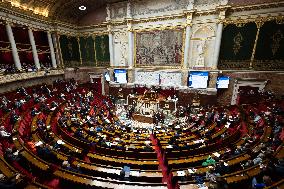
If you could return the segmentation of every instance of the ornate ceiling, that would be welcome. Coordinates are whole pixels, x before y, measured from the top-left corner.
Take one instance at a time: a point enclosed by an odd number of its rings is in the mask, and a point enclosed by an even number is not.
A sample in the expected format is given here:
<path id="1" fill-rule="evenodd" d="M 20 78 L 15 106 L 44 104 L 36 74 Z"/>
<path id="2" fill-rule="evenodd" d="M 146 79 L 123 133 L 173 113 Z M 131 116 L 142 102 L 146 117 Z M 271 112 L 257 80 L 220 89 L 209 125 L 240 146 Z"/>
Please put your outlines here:
<path id="1" fill-rule="evenodd" d="M 2 3 L 0 0 L 0 4 L 12 5 L 12 8 L 36 14 L 61 21 L 66 21 L 70 23 L 76 23 L 81 18 L 89 13 L 94 11 L 104 6 L 108 3 L 114 3 L 126 0 L 2 0 Z M 83 5 L 87 8 L 85 11 L 79 10 L 79 6 Z"/>
<path id="2" fill-rule="evenodd" d="M 0 6 L 3 6 L 29 14 L 35 14 L 43 16 L 49 19 L 67 22 L 77 24 L 83 17 L 92 12 L 97 12 L 95 11 L 105 7 L 107 3 L 114 3 L 128 0 L 0 0 Z M 242 6 L 252 4 L 256 4 L 277 2 L 282 0 L 228 0 L 228 4 L 235 6 Z M 79 6 L 83 5 L 88 8 L 84 11 L 79 10 Z M 210 0 L 201 0 L 205 3 L 210 3 Z M 199 0 L 193 0 L 196 2 Z"/>

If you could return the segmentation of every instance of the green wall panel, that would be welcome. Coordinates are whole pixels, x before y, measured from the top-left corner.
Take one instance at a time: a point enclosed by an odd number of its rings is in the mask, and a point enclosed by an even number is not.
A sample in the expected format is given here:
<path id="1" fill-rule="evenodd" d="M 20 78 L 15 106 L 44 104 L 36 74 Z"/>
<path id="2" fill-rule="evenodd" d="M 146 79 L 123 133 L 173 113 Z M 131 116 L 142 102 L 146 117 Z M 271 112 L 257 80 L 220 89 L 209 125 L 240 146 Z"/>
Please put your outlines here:
<path id="1" fill-rule="evenodd" d="M 108 35 L 102 35 L 100 36 L 96 36 L 95 39 L 95 46 L 96 62 L 97 66 L 109 66 L 110 64 L 109 44 L 109 39 Z"/>
<path id="2" fill-rule="evenodd" d="M 220 50 L 219 62 L 218 67 L 220 69 L 248 69 L 256 37 L 257 29 L 257 27 L 255 23 L 247 23 L 247 24 L 239 26 L 232 24 L 227 25 L 223 30 L 222 39 Z"/>
<path id="3" fill-rule="evenodd" d="M 282 23 L 278 23 L 275 21 L 270 21 L 265 23 L 264 23 L 260 30 L 258 41 L 257 43 L 255 56 L 253 64 L 254 68 L 260 70 L 275 70 L 284 69 L 284 24 Z"/>
<path id="4" fill-rule="evenodd" d="M 65 66 L 70 67 L 76 66 L 80 66 L 80 54 L 79 49 L 78 38 L 72 36 L 72 37 L 64 35 L 61 35 L 59 41 L 60 41 L 60 45 L 63 61 Z"/>
<path id="5" fill-rule="evenodd" d="M 81 54 L 82 58 L 83 66 L 95 66 L 95 54 L 94 45 L 94 41 L 92 37 L 80 37 L 80 44 Z"/>

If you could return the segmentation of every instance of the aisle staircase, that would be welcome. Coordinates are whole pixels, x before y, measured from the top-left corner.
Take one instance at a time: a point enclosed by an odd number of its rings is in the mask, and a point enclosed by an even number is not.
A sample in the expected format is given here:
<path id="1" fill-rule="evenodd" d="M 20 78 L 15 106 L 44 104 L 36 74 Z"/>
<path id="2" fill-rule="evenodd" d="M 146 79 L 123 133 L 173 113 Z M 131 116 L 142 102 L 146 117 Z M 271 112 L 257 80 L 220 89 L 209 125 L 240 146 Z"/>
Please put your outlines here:
<path id="1" fill-rule="evenodd" d="M 154 147 L 154 149 L 157 155 L 157 158 L 159 162 L 159 168 L 162 170 L 163 178 L 162 182 L 167 184 L 168 189 L 177 189 L 178 187 L 173 182 L 173 177 L 171 172 L 168 167 L 168 163 L 164 153 L 159 143 L 159 140 L 152 134 L 151 133 L 150 138 L 152 143 Z"/>

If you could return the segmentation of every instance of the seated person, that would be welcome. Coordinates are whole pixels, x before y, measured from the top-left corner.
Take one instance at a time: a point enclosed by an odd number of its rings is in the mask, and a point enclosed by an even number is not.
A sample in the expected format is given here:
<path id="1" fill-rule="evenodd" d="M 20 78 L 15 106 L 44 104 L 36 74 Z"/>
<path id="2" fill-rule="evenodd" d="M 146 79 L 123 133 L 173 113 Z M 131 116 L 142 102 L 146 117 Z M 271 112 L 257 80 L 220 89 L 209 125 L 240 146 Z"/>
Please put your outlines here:
<path id="1" fill-rule="evenodd" d="M 64 161 L 63 160 L 62 166 L 63 168 L 72 172 L 81 173 L 80 169 L 78 168 L 80 168 L 80 164 L 77 165 L 77 168 L 75 168 L 71 167 L 71 166 L 68 160 Z"/>
<path id="2" fill-rule="evenodd" d="M 12 135 L 6 131 L 4 126 L 1 126 L 0 129 L 0 138 L 8 138 Z"/>
<path id="3" fill-rule="evenodd" d="M 16 174 L 16 175 L 10 178 L 6 178 L 3 174 L 0 174 L 0 188 L 3 189 L 9 189 L 24 188 L 27 184 L 24 183 L 24 180 L 23 180 L 21 175 L 20 174 Z"/>
<path id="4" fill-rule="evenodd" d="M 255 189 L 261 189 L 266 187 L 272 185 L 272 181 L 270 177 L 266 175 L 264 175 L 262 179 L 263 181 L 262 183 L 258 183 L 255 177 L 253 178 L 252 183 L 252 188 Z"/>

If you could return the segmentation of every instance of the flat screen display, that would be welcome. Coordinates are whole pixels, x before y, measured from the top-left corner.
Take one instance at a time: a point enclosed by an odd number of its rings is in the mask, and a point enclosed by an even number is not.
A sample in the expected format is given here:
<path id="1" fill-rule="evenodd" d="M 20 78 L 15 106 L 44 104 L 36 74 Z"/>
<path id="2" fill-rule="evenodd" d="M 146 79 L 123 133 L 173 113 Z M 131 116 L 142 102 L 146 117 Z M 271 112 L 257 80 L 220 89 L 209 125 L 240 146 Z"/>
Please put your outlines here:
<path id="1" fill-rule="evenodd" d="M 127 83 L 127 70 L 123 69 L 115 69 L 114 72 L 114 81 L 118 83 Z"/>
<path id="2" fill-rule="evenodd" d="M 193 71 L 189 72 L 189 74 L 188 83 L 189 87 L 194 88 L 207 88 L 208 84 L 209 73 L 207 72 L 196 71 Z"/>
<path id="3" fill-rule="evenodd" d="M 229 83 L 230 79 L 228 76 L 219 76 L 217 79 L 217 87 L 216 85 L 217 89 L 221 89 L 228 88 L 229 87 Z"/>

